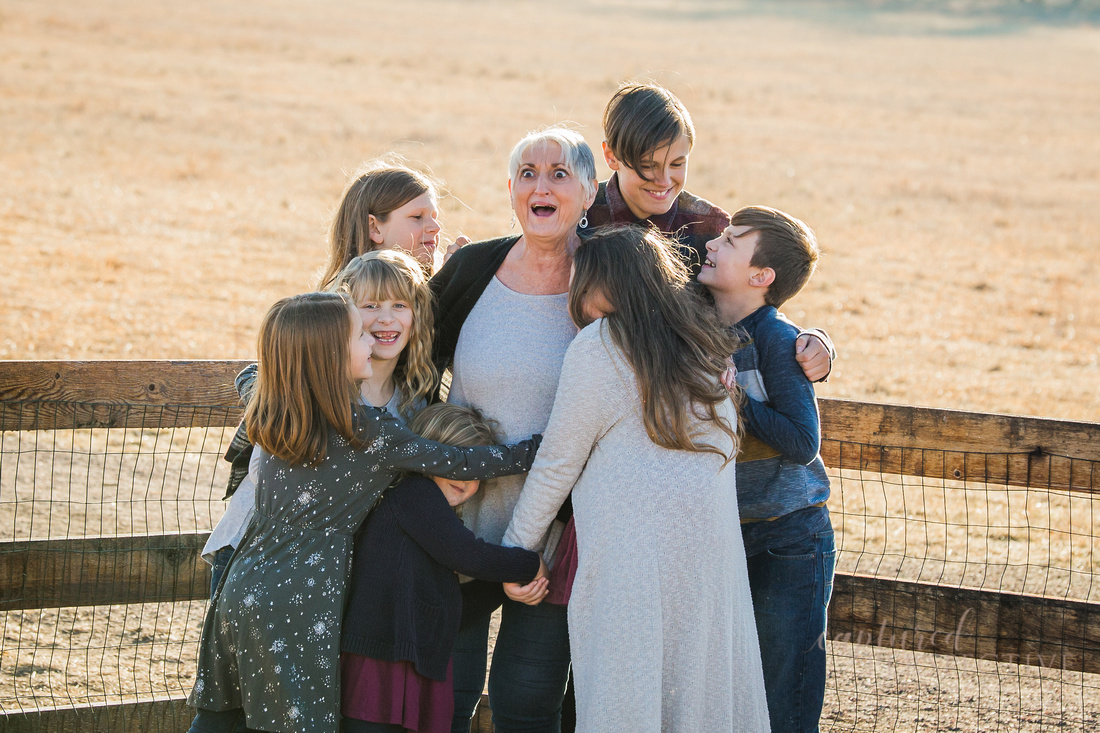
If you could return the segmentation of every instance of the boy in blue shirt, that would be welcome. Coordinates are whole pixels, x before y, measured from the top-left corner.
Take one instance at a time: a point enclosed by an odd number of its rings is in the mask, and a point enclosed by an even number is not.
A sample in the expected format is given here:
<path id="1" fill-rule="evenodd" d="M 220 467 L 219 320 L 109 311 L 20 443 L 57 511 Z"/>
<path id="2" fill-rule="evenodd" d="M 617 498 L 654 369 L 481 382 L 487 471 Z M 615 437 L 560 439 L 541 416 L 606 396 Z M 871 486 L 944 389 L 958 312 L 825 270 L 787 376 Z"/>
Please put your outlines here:
<path id="1" fill-rule="evenodd" d="M 737 492 L 773 733 L 818 730 L 826 677 L 825 628 L 835 561 L 835 545 L 827 506 L 829 483 L 820 454 L 820 426 L 814 390 L 793 355 L 799 329 L 778 313 L 777 308 L 802 289 L 816 267 L 818 249 L 813 232 L 802 222 L 782 212 L 764 207 L 746 207 L 736 212 L 722 234 L 706 244 L 706 257 L 697 280 L 710 291 L 723 321 L 741 336 L 742 346 L 733 356 L 737 383 L 745 394 L 739 411 L 745 430 L 737 461 Z"/>

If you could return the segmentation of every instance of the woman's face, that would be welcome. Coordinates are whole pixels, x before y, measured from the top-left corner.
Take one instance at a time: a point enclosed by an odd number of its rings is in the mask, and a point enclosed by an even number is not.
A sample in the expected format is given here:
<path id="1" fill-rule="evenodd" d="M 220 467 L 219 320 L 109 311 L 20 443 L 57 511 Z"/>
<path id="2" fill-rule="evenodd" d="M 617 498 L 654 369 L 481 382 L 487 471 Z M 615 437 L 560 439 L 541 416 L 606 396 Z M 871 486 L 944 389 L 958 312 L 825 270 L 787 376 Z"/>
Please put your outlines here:
<path id="1" fill-rule="evenodd" d="M 578 328 L 582 328 L 598 319 L 603 318 L 616 310 L 610 302 L 602 288 L 596 287 L 591 289 L 586 294 L 582 303 L 581 310 L 585 322 L 575 324 Z M 572 289 L 576 274 L 575 265 L 570 268 L 569 285 Z"/>
<path id="2" fill-rule="evenodd" d="M 562 150 L 558 142 L 535 143 L 524 152 L 514 180 L 508 183 L 514 212 L 525 237 L 556 242 L 567 242 L 574 234 L 580 220 L 595 196 L 586 196 L 582 180 L 566 167 Z"/>
<path id="3" fill-rule="evenodd" d="M 438 209 L 431 191 L 425 193 L 391 212 L 384 222 L 378 220 L 374 215 L 370 215 L 370 237 L 375 249 L 399 249 L 408 253 L 426 267 L 432 267 L 440 229 Z"/>
<path id="4" fill-rule="evenodd" d="M 591 322 L 605 317 L 610 313 L 614 312 L 614 308 L 610 303 L 603 290 L 599 288 L 594 288 L 585 298 L 583 305 L 583 312 L 585 317 Z"/>

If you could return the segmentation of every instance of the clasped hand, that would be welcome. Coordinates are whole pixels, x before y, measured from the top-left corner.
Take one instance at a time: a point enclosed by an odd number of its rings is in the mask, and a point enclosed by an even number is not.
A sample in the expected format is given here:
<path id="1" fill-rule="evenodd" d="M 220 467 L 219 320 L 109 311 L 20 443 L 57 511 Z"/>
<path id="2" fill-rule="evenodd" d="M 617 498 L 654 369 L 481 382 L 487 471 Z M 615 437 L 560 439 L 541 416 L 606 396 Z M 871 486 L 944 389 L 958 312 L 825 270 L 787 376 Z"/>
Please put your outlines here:
<path id="1" fill-rule="evenodd" d="M 540 567 L 535 579 L 523 586 L 517 583 L 503 583 L 504 593 L 512 600 L 529 605 L 538 605 L 545 597 L 549 591 L 548 568 L 540 556 Z"/>

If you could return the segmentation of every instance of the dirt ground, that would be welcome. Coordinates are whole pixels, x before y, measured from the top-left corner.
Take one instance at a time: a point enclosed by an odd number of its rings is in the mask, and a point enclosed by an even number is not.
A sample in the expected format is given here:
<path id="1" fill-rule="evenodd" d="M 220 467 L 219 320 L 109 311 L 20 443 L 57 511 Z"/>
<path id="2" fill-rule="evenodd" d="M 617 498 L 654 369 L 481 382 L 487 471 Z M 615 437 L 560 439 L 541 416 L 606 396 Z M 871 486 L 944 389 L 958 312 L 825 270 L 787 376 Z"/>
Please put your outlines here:
<path id="1" fill-rule="evenodd" d="M 829 330 L 842 354 L 823 396 L 1090 420 L 1100 417 L 1100 294 L 1094 286 L 1100 270 L 1100 25 L 1073 21 L 1089 11 L 1025 16 L 1016 2 L 670 2 L 558 2 L 550 9 L 525 2 L 311 3 L 295 0 L 232 3 L 117 0 L 61 5 L 25 0 L 0 0 L 0 359 L 248 358 L 261 314 L 275 298 L 309 288 L 324 257 L 325 228 L 348 175 L 363 160 L 394 150 L 447 181 L 446 233 L 486 238 L 507 232 L 506 156 L 515 140 L 540 125 L 571 120 L 598 146 L 603 105 L 621 80 L 646 77 L 670 86 L 692 111 L 698 132 L 688 188 L 731 210 L 752 202 L 784 208 L 814 225 L 826 254 L 808 289 L 784 309 L 793 319 Z"/>

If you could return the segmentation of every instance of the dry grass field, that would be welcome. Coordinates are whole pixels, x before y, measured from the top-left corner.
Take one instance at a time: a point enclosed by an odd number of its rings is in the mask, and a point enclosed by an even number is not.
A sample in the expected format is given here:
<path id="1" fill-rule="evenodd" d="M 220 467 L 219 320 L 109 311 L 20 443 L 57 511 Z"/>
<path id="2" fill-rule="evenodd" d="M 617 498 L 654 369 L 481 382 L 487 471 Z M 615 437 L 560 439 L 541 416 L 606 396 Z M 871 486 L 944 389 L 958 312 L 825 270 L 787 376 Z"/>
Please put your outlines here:
<path id="1" fill-rule="evenodd" d="M 1100 421 L 1100 148 L 1100 9 L 1090 0 L 1045 11 L 1021 0 L 783 0 L 672 0 L 373 2 L 99 0 L 80 4 L 0 0 L 0 359 L 250 358 L 261 314 L 275 298 L 310 288 L 325 255 L 326 225 L 349 173 L 365 160 L 394 150 L 447 182 L 445 234 L 485 238 L 508 232 L 506 158 L 513 142 L 535 127 L 569 120 L 598 146 L 603 105 L 621 80 L 645 77 L 672 87 L 692 112 L 698 129 L 688 188 L 730 210 L 749 203 L 774 204 L 814 226 L 827 255 L 809 288 L 784 309 L 798 322 L 829 329 L 842 354 L 820 396 Z M 843 571 L 1096 599 L 1098 499 L 833 473 Z M 219 513 L 220 432 L 6 434 L 0 444 L 0 524 L 18 538 L 206 529 Z M 189 685 L 201 604 L 22 611 L 4 616 L 6 678 L 0 679 L 0 710 L 143 691 L 178 693 Z M 1058 686 L 1069 674 L 943 658 L 872 664 L 893 651 L 837 643 L 831 665 L 851 683 L 826 702 L 836 729 L 1045 729 L 1033 710 L 1087 708 L 1073 720 L 1097 719 L 1094 702 Z M 1014 683 L 1023 702 L 987 720 L 988 702 Z M 103 652 L 120 637 L 126 643 L 115 663 Z M 895 696 L 898 707 L 884 713 L 878 693 Z"/>
<path id="2" fill-rule="evenodd" d="M 395 150 L 447 181 L 446 233 L 485 238 L 508 231 L 505 159 L 512 143 L 531 128 L 568 119 L 598 145 L 603 104 L 622 79 L 647 77 L 673 88 L 693 112 L 698 132 L 688 188 L 732 210 L 747 203 L 775 204 L 812 223 L 827 254 L 811 286 L 785 309 L 798 322 L 828 328 L 843 354 L 822 396 L 1093 420 L 1100 416 L 1100 247 L 1100 27 L 1062 14 L 1024 15 L 1020 2 L 745 2 L 648 0 L 538 5 L 526 2 L 307 3 L 299 0 L 179 3 L 115 0 L 70 4 L 1 0 L 0 13 L 0 359 L 249 358 L 260 316 L 274 298 L 309 288 L 323 257 L 327 222 L 350 170 L 372 156 Z"/>

